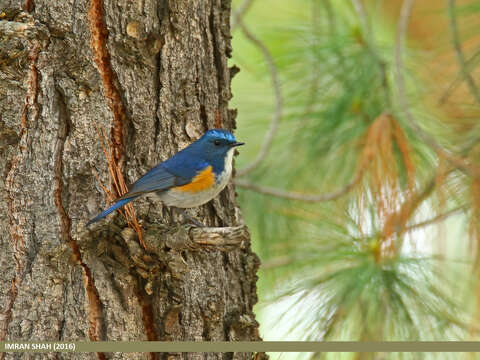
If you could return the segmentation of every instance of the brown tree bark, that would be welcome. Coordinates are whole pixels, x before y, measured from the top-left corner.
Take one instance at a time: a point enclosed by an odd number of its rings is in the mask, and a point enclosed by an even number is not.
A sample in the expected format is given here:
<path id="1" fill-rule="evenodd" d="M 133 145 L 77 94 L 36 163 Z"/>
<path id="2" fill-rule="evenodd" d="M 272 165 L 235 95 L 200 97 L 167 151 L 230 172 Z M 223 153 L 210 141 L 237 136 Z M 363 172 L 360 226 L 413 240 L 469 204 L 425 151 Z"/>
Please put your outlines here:
<path id="1" fill-rule="evenodd" d="M 136 234 L 118 213 L 87 230 L 85 222 L 106 206 L 106 199 L 95 175 L 106 185 L 110 182 L 108 166 L 95 125 L 110 130 L 114 159 L 128 182 L 132 182 L 150 168 L 196 139 L 206 130 L 220 125 L 230 130 L 235 128 L 235 111 L 228 109 L 231 79 L 237 68 L 228 69 L 227 59 L 230 55 L 230 0 L 82 0 L 62 1 L 40 0 L 0 0 L 0 167 L 4 201 L 0 203 L 0 265 L 3 273 L 0 283 L 0 340 L 210 340 L 214 341 L 259 340 L 258 327 L 252 308 L 256 301 L 256 274 L 260 261 L 250 249 L 249 235 L 235 202 L 232 184 L 217 198 L 198 209 L 188 211 L 211 227 L 202 229 L 184 227 L 182 218 L 160 204 L 144 199 L 135 202 L 136 214 L 142 225 L 146 249 L 140 245 Z M 213 354 L 170 354 L 168 358 L 251 359 L 252 353 Z M 150 354 L 55 354 L 59 358 L 149 358 Z M 20 358 L 23 354 L 9 354 L 6 358 Z"/>

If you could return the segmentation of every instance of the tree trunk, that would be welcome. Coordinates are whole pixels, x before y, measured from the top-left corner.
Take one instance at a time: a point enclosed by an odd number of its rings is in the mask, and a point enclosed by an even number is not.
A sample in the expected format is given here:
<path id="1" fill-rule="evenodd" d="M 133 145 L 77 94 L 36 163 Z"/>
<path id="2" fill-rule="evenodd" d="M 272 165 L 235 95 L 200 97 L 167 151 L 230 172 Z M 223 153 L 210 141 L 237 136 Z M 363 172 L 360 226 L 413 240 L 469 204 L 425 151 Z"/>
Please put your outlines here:
<path id="1" fill-rule="evenodd" d="M 252 308 L 256 301 L 256 274 L 260 261 L 250 249 L 249 236 L 236 206 L 233 186 L 229 185 L 216 199 L 189 213 L 211 227 L 194 229 L 180 225 L 184 220 L 169 209 L 147 199 L 135 201 L 134 206 L 142 225 L 146 248 L 139 244 L 137 235 L 118 214 L 86 229 L 85 222 L 106 206 L 107 201 L 99 181 L 108 185 L 110 181 L 108 166 L 97 129 L 109 129 L 114 162 L 130 183 L 154 166 L 199 137 L 205 130 L 215 127 L 234 129 L 236 112 L 228 109 L 231 78 L 238 69 L 226 67 L 230 53 L 230 0 L 82 0 L 62 1 L 40 0 L 0 0 L 0 162 L 5 201 L 1 203 L 0 217 L 1 305 L 0 332 L 2 340 L 182 340 L 214 341 L 259 340 L 258 327 Z M 149 358 L 150 354 L 82 354 L 56 354 L 61 358 Z M 252 354 L 170 354 L 171 358 L 251 358 Z M 19 357 L 23 354 L 11 354 L 6 357 Z"/>

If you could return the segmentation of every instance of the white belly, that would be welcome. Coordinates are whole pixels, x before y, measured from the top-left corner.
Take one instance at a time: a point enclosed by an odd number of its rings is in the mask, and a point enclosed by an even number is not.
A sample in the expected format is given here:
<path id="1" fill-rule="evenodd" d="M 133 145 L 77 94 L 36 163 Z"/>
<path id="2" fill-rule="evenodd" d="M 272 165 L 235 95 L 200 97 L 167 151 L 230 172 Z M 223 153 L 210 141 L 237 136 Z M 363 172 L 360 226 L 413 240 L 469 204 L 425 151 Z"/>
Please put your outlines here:
<path id="1" fill-rule="evenodd" d="M 211 188 L 195 192 L 191 192 L 172 189 L 156 194 L 156 195 L 166 206 L 173 206 L 181 208 L 187 208 L 199 206 L 209 201 L 219 194 L 225 187 L 228 183 L 232 172 L 232 162 L 234 149 L 229 150 L 225 159 L 224 171 L 218 176 L 216 176 L 215 183 Z"/>

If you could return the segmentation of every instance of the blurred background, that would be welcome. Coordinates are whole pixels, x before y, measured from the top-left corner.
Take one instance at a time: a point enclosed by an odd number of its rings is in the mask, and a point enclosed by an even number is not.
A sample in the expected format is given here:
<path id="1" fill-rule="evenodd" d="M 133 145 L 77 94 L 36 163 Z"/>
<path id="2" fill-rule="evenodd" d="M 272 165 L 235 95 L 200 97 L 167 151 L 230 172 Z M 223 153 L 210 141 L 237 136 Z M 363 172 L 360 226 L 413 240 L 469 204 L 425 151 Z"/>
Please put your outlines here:
<path id="1" fill-rule="evenodd" d="M 338 340 L 361 341 L 404 340 L 480 340 L 480 1 L 430 0 L 240 0 L 232 2 L 233 56 L 229 63 L 241 69 L 232 81 L 233 98 L 230 105 L 238 110 L 236 137 L 247 144 L 236 158 L 236 181 L 240 206 L 251 230 L 254 249 L 262 260 L 258 283 L 259 299 L 256 309 L 264 340 Z M 270 354 L 273 359 L 312 358 L 364 358 L 365 354 L 332 354 Z M 375 358 L 462 358 L 461 354 L 377 354 Z"/>

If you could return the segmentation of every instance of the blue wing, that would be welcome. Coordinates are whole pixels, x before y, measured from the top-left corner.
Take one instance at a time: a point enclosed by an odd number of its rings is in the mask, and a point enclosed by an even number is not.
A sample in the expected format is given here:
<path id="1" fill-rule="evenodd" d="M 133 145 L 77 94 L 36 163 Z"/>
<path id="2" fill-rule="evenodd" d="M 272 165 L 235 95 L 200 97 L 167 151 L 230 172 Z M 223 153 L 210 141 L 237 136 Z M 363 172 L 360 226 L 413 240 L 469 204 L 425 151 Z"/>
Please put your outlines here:
<path id="1" fill-rule="evenodd" d="M 159 164 L 150 170 L 133 184 L 128 192 L 119 198 L 112 206 L 105 210 L 87 223 L 87 226 L 99 220 L 138 197 L 149 192 L 164 191 L 176 186 L 181 186 L 189 183 L 197 174 L 209 164 L 195 156 L 196 150 L 195 146 L 190 146 L 179 152 L 164 162 Z"/>
<path id="2" fill-rule="evenodd" d="M 150 170 L 133 184 L 128 192 L 118 199 L 119 200 L 135 197 L 150 192 L 166 190 L 172 187 L 187 184 L 191 178 L 184 178 L 176 175 L 166 169 L 164 165 L 166 163 L 161 163 Z"/>
<path id="3" fill-rule="evenodd" d="M 98 221 L 109 214 L 136 198 L 136 196 L 135 196 L 133 197 L 132 197 L 117 201 L 117 202 L 107 209 L 89 221 L 86 225 L 87 226 L 88 226 Z"/>
<path id="4" fill-rule="evenodd" d="M 198 155 L 202 150 L 197 148 L 196 143 L 190 144 L 190 146 L 179 152 L 161 164 L 164 169 L 168 172 L 175 175 L 179 180 L 180 178 L 186 182 L 175 184 L 175 186 L 180 186 L 188 183 L 201 171 L 210 165 L 210 164 Z"/>
<path id="5" fill-rule="evenodd" d="M 133 184 L 129 192 L 118 198 L 115 203 L 87 223 L 87 226 L 98 221 L 119 208 L 123 206 L 143 194 L 155 191 L 159 191 L 166 190 L 174 186 L 180 186 L 189 182 L 189 180 L 179 177 L 169 172 L 164 168 L 162 163 L 161 163 L 150 170 Z"/>

